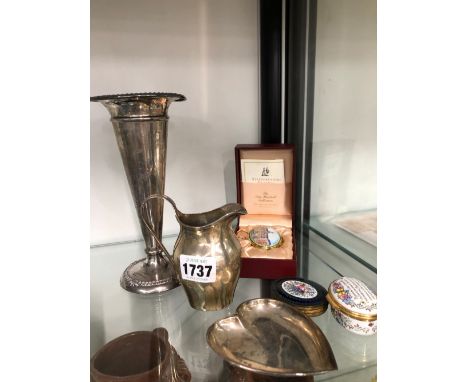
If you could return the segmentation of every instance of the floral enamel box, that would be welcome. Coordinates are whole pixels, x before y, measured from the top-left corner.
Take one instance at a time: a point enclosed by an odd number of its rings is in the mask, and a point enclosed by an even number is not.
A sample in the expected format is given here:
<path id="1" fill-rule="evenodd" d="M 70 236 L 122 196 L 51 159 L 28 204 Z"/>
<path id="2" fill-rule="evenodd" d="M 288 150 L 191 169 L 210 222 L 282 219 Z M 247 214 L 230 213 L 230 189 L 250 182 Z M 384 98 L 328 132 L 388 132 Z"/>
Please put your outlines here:
<path id="1" fill-rule="evenodd" d="M 336 321 L 342 326 L 353 333 L 361 335 L 372 335 L 377 333 L 377 296 L 367 285 L 358 279 L 347 277 L 342 277 L 332 282 L 329 287 L 327 296 L 326 297 L 330 305 L 332 314 Z"/>

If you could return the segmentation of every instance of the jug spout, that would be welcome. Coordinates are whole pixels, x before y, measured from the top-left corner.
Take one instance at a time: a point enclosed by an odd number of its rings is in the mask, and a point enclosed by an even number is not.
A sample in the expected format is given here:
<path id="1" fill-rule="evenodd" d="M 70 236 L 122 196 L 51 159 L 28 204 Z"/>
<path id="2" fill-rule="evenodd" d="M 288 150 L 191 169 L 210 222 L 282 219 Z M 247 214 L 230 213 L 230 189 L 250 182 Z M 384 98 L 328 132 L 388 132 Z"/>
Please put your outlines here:
<path id="1" fill-rule="evenodd" d="M 224 220 L 228 220 L 229 221 L 238 216 L 247 214 L 247 210 L 240 204 L 236 203 L 230 203 L 220 208 L 220 209 L 224 211 L 224 215 L 222 219 Z"/>
<path id="2" fill-rule="evenodd" d="M 242 205 L 235 203 L 230 203 L 208 212 L 192 214 L 176 213 L 177 220 L 182 227 L 193 229 L 202 229 L 207 228 L 216 224 L 228 222 L 228 223 L 237 216 L 248 213 Z"/>

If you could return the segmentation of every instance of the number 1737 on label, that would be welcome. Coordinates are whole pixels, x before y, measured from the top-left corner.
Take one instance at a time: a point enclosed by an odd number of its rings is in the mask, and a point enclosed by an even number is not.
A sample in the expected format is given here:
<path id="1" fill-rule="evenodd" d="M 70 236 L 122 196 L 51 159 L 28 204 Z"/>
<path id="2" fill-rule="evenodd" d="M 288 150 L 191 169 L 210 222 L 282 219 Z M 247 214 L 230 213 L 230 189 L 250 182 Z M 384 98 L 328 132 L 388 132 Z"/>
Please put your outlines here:
<path id="1" fill-rule="evenodd" d="M 180 268 L 182 279 L 186 280 L 199 282 L 206 283 L 210 283 L 216 281 L 216 259 L 212 257 L 194 256 L 184 255 L 180 255 Z"/>

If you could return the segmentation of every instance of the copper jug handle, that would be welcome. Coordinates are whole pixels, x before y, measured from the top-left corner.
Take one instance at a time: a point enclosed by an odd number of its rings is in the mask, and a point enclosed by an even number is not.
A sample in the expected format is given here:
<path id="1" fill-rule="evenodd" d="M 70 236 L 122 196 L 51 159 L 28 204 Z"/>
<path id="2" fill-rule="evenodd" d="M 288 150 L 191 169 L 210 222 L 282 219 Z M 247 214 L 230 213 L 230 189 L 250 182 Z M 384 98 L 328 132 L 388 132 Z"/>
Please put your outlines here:
<path id="1" fill-rule="evenodd" d="M 157 244 L 162 251 L 171 259 L 170 255 L 171 256 L 159 239 L 157 234 L 146 219 L 144 215 L 144 207 L 146 207 L 148 201 L 158 198 L 159 199 L 163 199 L 169 202 L 173 207 L 177 215 L 181 214 L 177 208 L 175 202 L 169 197 L 165 195 L 156 194 L 152 194 L 143 200 L 140 206 L 140 215 L 141 219 L 146 227 L 153 236 Z"/>

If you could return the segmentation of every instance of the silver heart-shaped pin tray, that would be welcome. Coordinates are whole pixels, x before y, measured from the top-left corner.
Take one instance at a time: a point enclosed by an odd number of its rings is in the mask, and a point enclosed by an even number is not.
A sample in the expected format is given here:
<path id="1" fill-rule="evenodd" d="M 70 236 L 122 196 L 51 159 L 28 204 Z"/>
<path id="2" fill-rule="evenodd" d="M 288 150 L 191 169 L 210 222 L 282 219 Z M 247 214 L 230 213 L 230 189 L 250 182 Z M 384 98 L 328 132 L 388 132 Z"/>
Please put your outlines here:
<path id="1" fill-rule="evenodd" d="M 273 299 L 253 299 L 245 302 L 238 306 L 236 314 L 217 321 L 208 328 L 207 335 L 207 342 L 214 351 L 228 362 L 233 365 L 252 372 L 266 375 L 287 377 L 310 376 L 323 373 L 337 369 L 335 357 L 326 337 L 320 329 L 311 319 L 287 304 Z"/>

